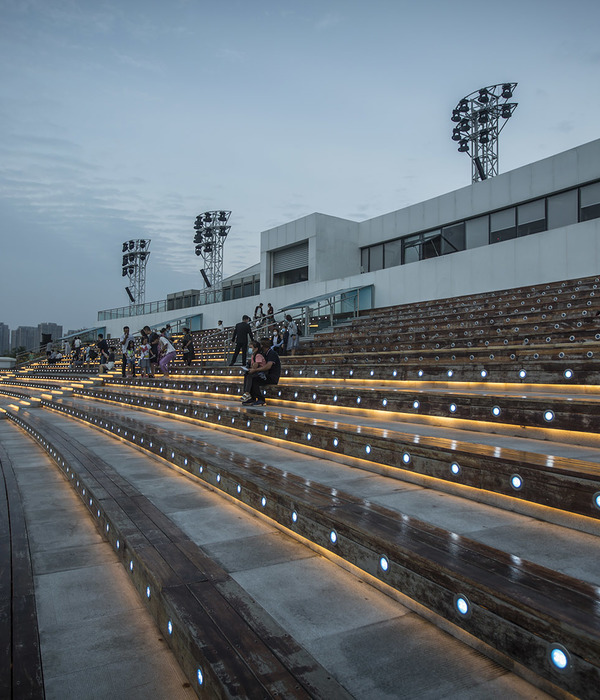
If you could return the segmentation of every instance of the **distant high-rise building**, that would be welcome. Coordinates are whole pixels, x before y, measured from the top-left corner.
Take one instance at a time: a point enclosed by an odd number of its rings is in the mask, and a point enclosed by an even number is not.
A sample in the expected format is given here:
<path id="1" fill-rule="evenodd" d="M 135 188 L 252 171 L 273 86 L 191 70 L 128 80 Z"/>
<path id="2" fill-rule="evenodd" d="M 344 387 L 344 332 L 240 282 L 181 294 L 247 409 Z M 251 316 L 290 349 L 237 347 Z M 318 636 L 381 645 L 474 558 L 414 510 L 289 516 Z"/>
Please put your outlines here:
<path id="1" fill-rule="evenodd" d="M 41 343 L 43 335 L 50 335 L 53 342 L 57 341 L 63 334 L 63 326 L 53 323 L 47 322 L 45 323 L 40 323 L 38 326 L 38 342 Z"/>
<path id="2" fill-rule="evenodd" d="M 11 332 L 11 349 L 22 347 L 26 348 L 27 350 L 38 349 L 40 342 L 38 327 L 28 326 L 20 326 Z"/>
<path id="3" fill-rule="evenodd" d="M 11 349 L 10 344 L 10 330 L 8 326 L 4 323 L 0 323 L 0 356 L 6 355 Z"/>

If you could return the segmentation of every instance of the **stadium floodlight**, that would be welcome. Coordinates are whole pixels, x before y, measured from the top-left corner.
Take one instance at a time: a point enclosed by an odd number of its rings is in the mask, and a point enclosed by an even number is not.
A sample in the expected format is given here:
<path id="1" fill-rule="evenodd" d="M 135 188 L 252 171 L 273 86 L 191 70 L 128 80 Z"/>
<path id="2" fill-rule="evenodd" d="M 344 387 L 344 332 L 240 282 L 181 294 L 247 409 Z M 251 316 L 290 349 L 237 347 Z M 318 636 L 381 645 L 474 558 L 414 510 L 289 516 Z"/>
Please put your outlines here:
<path id="1" fill-rule="evenodd" d="M 129 281 L 128 285 L 125 289 L 128 295 L 130 302 L 130 307 L 136 304 L 143 304 L 145 301 L 145 291 L 146 267 L 150 254 L 149 248 L 151 241 L 150 239 L 137 239 L 127 241 L 122 244 L 123 251 L 122 262 L 122 277 L 129 277 Z"/>
<path id="2" fill-rule="evenodd" d="M 517 103 L 510 103 L 505 100 L 511 99 L 518 83 L 504 83 L 481 88 L 461 99 L 452 112 L 451 120 L 454 124 L 451 139 L 458 143 L 458 152 L 470 154 L 472 162 L 472 182 L 480 181 L 498 174 L 498 136 L 517 107 Z"/>
<path id="3" fill-rule="evenodd" d="M 231 228 L 228 223 L 232 211 L 225 210 L 202 212 L 196 217 L 194 227 L 195 233 L 194 238 L 195 254 L 202 257 L 204 264 L 204 268 L 200 270 L 206 286 L 215 292 L 222 287 L 223 273 L 223 246 Z"/>

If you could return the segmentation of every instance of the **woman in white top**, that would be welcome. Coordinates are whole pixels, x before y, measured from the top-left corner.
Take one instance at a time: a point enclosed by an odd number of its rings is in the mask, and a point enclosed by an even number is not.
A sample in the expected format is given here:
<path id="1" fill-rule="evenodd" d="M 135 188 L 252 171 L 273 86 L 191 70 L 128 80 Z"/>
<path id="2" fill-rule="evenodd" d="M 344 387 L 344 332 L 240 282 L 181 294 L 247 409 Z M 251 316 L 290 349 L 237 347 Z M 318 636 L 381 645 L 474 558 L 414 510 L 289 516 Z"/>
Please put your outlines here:
<path id="1" fill-rule="evenodd" d="M 291 315 L 287 315 L 286 319 L 288 322 L 288 328 L 289 336 L 286 350 L 294 356 L 299 345 L 299 341 L 298 330 L 296 322 L 292 319 Z"/>
<path id="2" fill-rule="evenodd" d="M 159 366 L 165 377 L 169 377 L 169 365 L 176 355 L 176 351 L 174 347 L 166 336 L 166 330 L 164 327 L 161 331 L 161 335 L 159 339 L 159 353 L 160 355 Z"/>

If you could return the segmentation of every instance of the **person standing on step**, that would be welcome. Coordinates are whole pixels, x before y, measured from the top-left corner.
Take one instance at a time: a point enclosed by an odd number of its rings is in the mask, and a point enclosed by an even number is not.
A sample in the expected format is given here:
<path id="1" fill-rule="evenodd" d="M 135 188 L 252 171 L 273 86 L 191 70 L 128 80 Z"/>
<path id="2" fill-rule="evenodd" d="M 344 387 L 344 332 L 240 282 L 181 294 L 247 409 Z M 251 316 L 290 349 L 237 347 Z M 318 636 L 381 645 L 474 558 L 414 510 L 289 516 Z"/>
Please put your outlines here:
<path id="1" fill-rule="evenodd" d="M 289 313 L 286 317 L 288 324 L 287 328 L 289 336 L 286 349 L 292 356 L 296 354 L 296 350 L 299 346 L 299 341 L 298 328 L 296 323 Z"/>
<path id="2" fill-rule="evenodd" d="M 159 356 L 160 354 L 159 366 L 165 377 L 169 377 L 169 366 L 171 362 L 176 356 L 176 349 L 171 343 L 166 334 L 166 328 L 161 329 L 161 334 L 159 338 Z"/>
<path id="3" fill-rule="evenodd" d="M 127 362 L 127 351 L 129 342 L 132 338 L 129 327 L 125 326 L 123 329 L 123 334 L 120 338 L 120 342 L 122 351 L 122 376 L 125 377 L 126 376 Z M 135 368 L 134 366 L 132 377 L 135 377 Z"/>
<path id="4" fill-rule="evenodd" d="M 249 339 L 253 340 L 254 338 L 252 330 L 250 326 L 250 317 L 247 315 L 243 315 L 241 322 L 237 323 L 234 329 L 231 341 L 236 343 L 233 357 L 229 365 L 230 366 L 234 365 L 240 352 L 242 353 L 242 364 L 245 365 L 247 357 L 248 343 Z"/>
<path id="5" fill-rule="evenodd" d="M 184 363 L 190 368 L 195 357 L 195 356 L 193 339 L 190 332 L 190 329 L 186 327 L 183 328 L 184 335 L 181 346 L 182 347 L 183 357 Z"/>

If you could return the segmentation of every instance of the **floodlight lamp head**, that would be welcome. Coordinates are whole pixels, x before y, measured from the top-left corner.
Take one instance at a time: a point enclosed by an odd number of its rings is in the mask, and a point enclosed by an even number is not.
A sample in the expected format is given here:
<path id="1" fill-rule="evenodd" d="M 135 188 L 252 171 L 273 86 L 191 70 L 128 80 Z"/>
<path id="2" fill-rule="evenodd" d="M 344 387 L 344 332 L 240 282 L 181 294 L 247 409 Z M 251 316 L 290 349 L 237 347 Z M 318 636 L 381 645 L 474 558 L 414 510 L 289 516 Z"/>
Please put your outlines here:
<path id="1" fill-rule="evenodd" d="M 127 268 L 125 267 L 123 267 L 122 272 L 122 276 L 125 277 L 127 276 L 128 272 L 127 273 Z"/>
<path id="2" fill-rule="evenodd" d="M 459 109 L 453 109 L 452 114 L 451 121 L 456 122 L 460 122 L 461 118 L 461 113 Z"/>
<path id="3" fill-rule="evenodd" d="M 482 130 L 479 134 L 479 139 L 480 143 L 484 144 L 489 142 L 489 131 L 487 130 Z"/>
<path id="4" fill-rule="evenodd" d="M 460 131 L 469 131 L 470 127 L 470 123 L 468 119 L 463 118 L 460 123 L 458 127 Z"/>
<path id="5" fill-rule="evenodd" d="M 230 228 L 226 226 L 222 226 L 218 228 L 218 232 L 219 236 L 224 237 L 226 237 L 228 233 L 229 229 Z"/>
<path id="6" fill-rule="evenodd" d="M 128 243 L 126 242 L 124 242 L 122 247 L 122 251 L 124 252 L 128 250 Z"/>
<path id="7" fill-rule="evenodd" d="M 509 99 L 511 98 L 513 94 L 512 86 L 509 82 L 509 84 L 503 84 L 502 86 L 502 90 L 501 97 L 505 99 Z"/>
<path id="8" fill-rule="evenodd" d="M 140 248 L 142 248 L 142 249 L 146 247 L 146 241 L 142 239 L 141 241 L 140 239 Z"/>
<path id="9" fill-rule="evenodd" d="M 123 255 L 122 260 L 122 265 L 125 266 L 128 264 L 128 255 Z"/>
<path id="10" fill-rule="evenodd" d="M 210 212 L 206 212 L 204 215 L 204 221 L 207 223 L 211 223 L 212 221 L 212 215 Z"/>
<path id="11" fill-rule="evenodd" d="M 512 115 L 512 105 L 510 104 L 506 104 L 502 106 L 501 111 L 501 115 L 500 113 L 501 118 L 506 119 L 510 118 Z"/>
<path id="12" fill-rule="evenodd" d="M 221 222 L 226 222 L 227 220 L 227 213 L 224 211 L 220 211 L 219 213 L 218 220 Z"/>
<path id="13" fill-rule="evenodd" d="M 469 105 L 467 100 L 464 99 L 460 101 L 458 108 L 459 112 L 464 113 L 468 112 L 469 110 Z"/>
<path id="14" fill-rule="evenodd" d="M 129 250 L 133 250 L 135 247 L 135 242 L 134 240 L 130 240 L 128 246 L 129 246 Z"/>
<path id="15" fill-rule="evenodd" d="M 462 140 L 461 140 L 459 144 L 458 151 L 462 153 L 468 152 L 469 148 L 468 144 L 468 140 L 464 139 Z"/>
<path id="16" fill-rule="evenodd" d="M 483 109 L 479 111 L 478 116 L 478 121 L 480 124 L 487 123 L 489 118 L 489 110 L 485 109 Z"/>
<path id="17" fill-rule="evenodd" d="M 459 128 L 454 128 L 453 131 L 452 136 L 452 140 L 456 141 L 460 141 L 462 137 L 462 136 L 461 132 Z"/>
<path id="18" fill-rule="evenodd" d="M 195 253 L 198 257 L 199 256 L 202 254 L 202 247 L 201 245 L 197 245 L 195 248 Z"/>
<path id="19" fill-rule="evenodd" d="M 487 104 L 489 101 L 489 93 L 487 89 L 488 88 L 483 88 L 479 90 L 479 94 L 477 98 L 477 101 L 481 104 Z"/>

